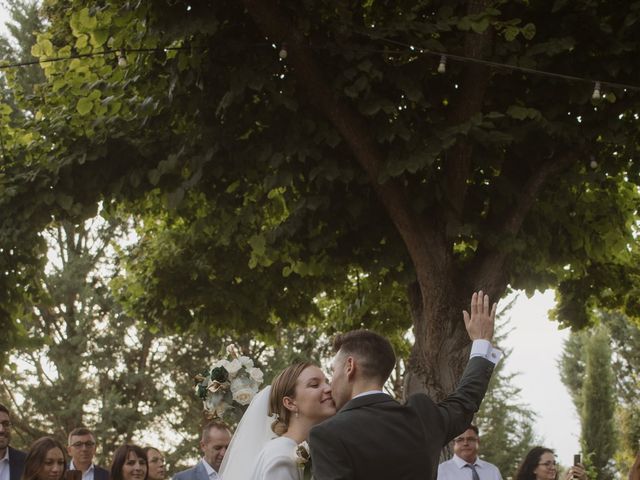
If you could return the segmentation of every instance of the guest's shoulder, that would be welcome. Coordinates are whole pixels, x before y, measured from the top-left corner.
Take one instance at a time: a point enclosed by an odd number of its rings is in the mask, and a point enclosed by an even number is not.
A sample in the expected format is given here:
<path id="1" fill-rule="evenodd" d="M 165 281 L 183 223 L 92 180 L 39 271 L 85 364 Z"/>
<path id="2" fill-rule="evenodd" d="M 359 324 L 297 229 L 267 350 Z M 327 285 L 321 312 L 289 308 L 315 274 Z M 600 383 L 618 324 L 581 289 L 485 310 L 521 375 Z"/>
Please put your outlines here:
<path id="1" fill-rule="evenodd" d="M 197 468 L 200 463 L 199 461 L 195 466 L 185 469 L 174 474 L 175 475 L 171 478 L 174 480 L 184 480 L 194 475 Z"/>
<path id="2" fill-rule="evenodd" d="M 13 460 L 22 460 L 26 459 L 27 454 L 23 451 L 14 448 L 10 446 L 8 447 L 9 451 L 9 458 Z"/>

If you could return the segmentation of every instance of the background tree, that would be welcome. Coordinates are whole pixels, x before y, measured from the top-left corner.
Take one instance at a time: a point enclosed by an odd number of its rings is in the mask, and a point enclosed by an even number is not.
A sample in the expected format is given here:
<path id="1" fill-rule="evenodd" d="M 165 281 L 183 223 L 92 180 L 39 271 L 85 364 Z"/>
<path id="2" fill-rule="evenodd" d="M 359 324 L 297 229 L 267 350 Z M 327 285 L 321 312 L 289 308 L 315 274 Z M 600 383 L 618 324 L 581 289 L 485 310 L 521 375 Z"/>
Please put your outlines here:
<path id="1" fill-rule="evenodd" d="M 38 275 L 36 234 L 54 217 L 81 218 L 95 214 L 97 202 L 133 201 L 137 214 L 157 211 L 163 203 L 175 209 L 170 220 L 147 226 L 174 241 L 162 246 L 145 236 L 130 280 L 120 293 L 129 296 L 128 314 L 177 328 L 195 323 L 211 323 L 264 332 L 316 315 L 315 297 L 345 286 L 353 270 L 405 286 L 415 334 L 404 392 L 427 390 L 438 399 L 452 389 L 466 360 L 468 340 L 459 315 L 473 289 L 483 288 L 496 299 L 508 288 L 559 286 L 561 319 L 576 326 L 589 320 L 584 313 L 594 303 L 630 308 L 628 273 L 635 269 L 633 228 L 638 201 L 636 92 L 608 91 L 601 101 L 591 99 L 592 87 L 450 59 L 446 76 L 434 73 L 439 57 L 420 53 L 423 49 L 632 84 L 637 77 L 635 22 L 638 5 L 588 1 L 547 3 L 421 2 L 417 4 L 306 2 L 245 2 L 156 2 L 135 6 L 109 1 L 89 10 L 83 2 L 45 3 L 48 25 L 31 52 L 39 58 L 96 53 L 100 55 L 42 64 L 47 80 L 37 96 L 16 95 L 35 113 L 27 125 L 31 138 L 14 133 L 25 125 L 5 123 L 12 160 L 3 164 L 1 244 L 6 253 L 0 266 L 4 323 L 12 324 L 24 287 Z"/>
<path id="2" fill-rule="evenodd" d="M 568 341 L 561 363 L 563 381 L 569 388 L 581 420 L 581 444 L 586 463 L 592 466 L 598 479 L 609 479 L 614 477 L 613 457 L 616 450 L 616 437 L 615 424 L 616 398 L 615 378 L 612 367 L 612 357 L 609 334 L 606 326 L 601 325 L 590 331 L 572 335 Z"/>

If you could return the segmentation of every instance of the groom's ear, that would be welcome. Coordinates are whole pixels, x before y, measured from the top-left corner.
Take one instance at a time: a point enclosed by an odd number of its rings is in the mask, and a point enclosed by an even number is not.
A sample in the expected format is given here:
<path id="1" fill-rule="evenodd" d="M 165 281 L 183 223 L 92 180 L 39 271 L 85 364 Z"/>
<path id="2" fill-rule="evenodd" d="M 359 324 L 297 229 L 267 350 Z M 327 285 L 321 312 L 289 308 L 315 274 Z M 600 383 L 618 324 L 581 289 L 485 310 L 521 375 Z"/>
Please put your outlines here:
<path id="1" fill-rule="evenodd" d="M 357 364 L 353 356 L 348 356 L 345 362 L 345 372 L 349 380 L 353 379 L 354 375 L 355 375 L 356 371 Z"/>

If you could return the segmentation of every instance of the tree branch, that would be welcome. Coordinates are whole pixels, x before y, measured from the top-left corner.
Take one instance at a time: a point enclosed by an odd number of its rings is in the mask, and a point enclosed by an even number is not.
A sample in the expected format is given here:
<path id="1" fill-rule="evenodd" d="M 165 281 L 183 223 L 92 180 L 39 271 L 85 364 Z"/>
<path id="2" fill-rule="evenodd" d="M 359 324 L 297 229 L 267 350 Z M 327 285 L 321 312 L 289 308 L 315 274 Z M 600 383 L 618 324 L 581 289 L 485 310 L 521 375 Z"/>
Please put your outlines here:
<path id="1" fill-rule="evenodd" d="M 452 149 L 444 165 L 444 171 L 447 194 L 448 207 L 445 213 L 446 218 L 459 219 L 464 211 L 464 205 L 468 188 L 468 179 L 471 167 L 471 160 L 473 152 L 473 147 L 469 141 L 459 140 Z M 483 65 L 472 63 L 465 66 L 462 79 L 460 83 L 460 95 L 456 102 L 456 106 L 449 117 L 449 124 L 456 125 L 467 121 L 475 114 L 482 111 L 483 102 L 491 74 L 491 70 Z M 464 56 L 472 58 L 483 58 L 489 55 L 493 44 L 493 28 L 488 28 L 483 33 L 479 34 L 472 32 L 467 33 L 465 37 Z M 469 0 L 466 14 L 471 15 L 483 12 L 490 4 L 490 0 Z"/>
<path id="2" fill-rule="evenodd" d="M 334 125 L 369 178 L 371 185 L 404 241 L 416 269 L 421 284 L 437 272 L 438 266 L 447 256 L 447 250 L 444 242 L 438 242 L 435 234 L 426 222 L 413 213 L 408 199 L 402 186 L 397 181 L 390 179 L 381 184 L 380 179 L 384 171 L 384 159 L 366 123 L 358 112 L 337 97 L 328 85 L 330 85 L 303 37 L 276 7 L 275 3 L 264 0 L 244 0 L 244 4 L 250 15 L 265 35 L 278 42 L 286 42 L 288 54 L 287 60 L 299 82 L 300 88 L 305 90 L 311 103 Z"/>
<path id="3" fill-rule="evenodd" d="M 517 201 L 507 213 L 497 230 L 496 237 L 501 238 L 518 235 L 526 217 L 530 211 L 542 188 L 548 179 L 564 170 L 579 160 L 579 154 L 572 152 L 568 152 L 558 159 L 552 157 L 538 167 L 534 174 L 529 177 L 520 191 Z M 485 255 L 481 254 L 477 257 L 481 259 L 475 275 L 475 284 L 486 289 L 494 296 L 501 294 L 504 289 L 503 285 L 506 281 L 503 277 L 504 267 L 508 254 L 505 249 L 501 249 L 499 245 L 489 247 L 483 244 L 479 250 L 485 250 Z"/>

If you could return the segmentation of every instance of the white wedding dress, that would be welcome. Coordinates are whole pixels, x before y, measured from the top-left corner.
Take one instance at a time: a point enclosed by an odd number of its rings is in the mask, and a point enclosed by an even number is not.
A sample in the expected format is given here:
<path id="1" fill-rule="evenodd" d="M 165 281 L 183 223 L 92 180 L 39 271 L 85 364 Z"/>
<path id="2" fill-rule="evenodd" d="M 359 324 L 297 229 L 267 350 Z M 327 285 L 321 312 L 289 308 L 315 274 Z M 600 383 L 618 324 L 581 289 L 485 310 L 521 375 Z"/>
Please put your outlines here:
<path id="1" fill-rule="evenodd" d="M 268 415 L 269 396 L 272 386 L 268 386 L 258 393 L 253 399 L 249 407 L 243 416 L 238 426 L 223 460 L 220 470 L 221 480 L 298 480 L 298 469 L 296 461 L 296 451 L 297 443 L 293 440 L 286 437 L 278 437 L 271 429 L 272 418 Z"/>

